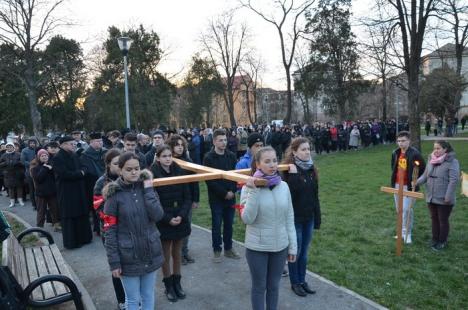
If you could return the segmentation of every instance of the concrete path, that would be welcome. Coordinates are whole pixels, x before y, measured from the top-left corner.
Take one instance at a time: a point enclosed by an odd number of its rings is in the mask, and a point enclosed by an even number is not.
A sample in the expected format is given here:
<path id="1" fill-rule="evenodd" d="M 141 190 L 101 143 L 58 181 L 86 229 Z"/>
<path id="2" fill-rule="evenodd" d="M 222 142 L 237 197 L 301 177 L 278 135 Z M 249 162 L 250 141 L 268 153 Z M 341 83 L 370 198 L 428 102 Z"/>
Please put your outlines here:
<path id="1" fill-rule="evenodd" d="M 250 277 L 244 254 L 245 250 L 241 243 L 236 243 L 235 248 L 241 253 L 242 259 L 234 260 L 225 258 L 222 263 L 214 264 L 211 260 L 211 234 L 209 230 L 194 226 L 190 241 L 190 248 L 196 262 L 182 267 L 182 284 L 187 294 L 187 298 L 172 304 L 168 302 L 163 293 L 162 275 L 159 271 L 155 290 L 157 295 L 157 309 L 186 310 L 184 309 L 203 310 L 239 310 L 250 309 Z M 75 250 L 63 250 L 61 233 L 54 233 L 50 225 L 46 223 L 46 230 L 51 232 L 64 257 L 89 293 L 97 309 L 116 309 L 116 300 L 113 290 L 109 268 L 107 263 L 105 251 L 100 238 L 95 237 L 92 243 Z M 290 290 L 289 278 L 282 278 L 279 301 L 279 309 L 385 309 L 385 308 L 351 291 L 341 287 L 315 274 L 308 272 L 307 281 L 313 288 L 317 290 L 317 294 L 304 297 L 298 297 Z M 0 209 L 13 212 L 34 227 L 36 214 L 29 203 L 22 207 L 18 206 L 8 210 L 7 198 L 3 196 L 0 200 Z"/>

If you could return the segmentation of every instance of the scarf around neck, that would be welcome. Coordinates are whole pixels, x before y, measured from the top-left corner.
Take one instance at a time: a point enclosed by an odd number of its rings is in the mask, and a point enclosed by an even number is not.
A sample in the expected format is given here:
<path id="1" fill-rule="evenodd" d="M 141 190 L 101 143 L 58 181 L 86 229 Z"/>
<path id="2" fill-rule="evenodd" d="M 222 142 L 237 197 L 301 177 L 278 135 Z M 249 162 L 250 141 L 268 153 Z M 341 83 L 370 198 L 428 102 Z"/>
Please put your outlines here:
<path id="1" fill-rule="evenodd" d="M 277 171 L 274 175 L 268 175 L 264 174 L 261 170 L 257 169 L 253 176 L 257 178 L 261 178 L 267 180 L 268 183 L 267 184 L 268 187 L 275 186 L 281 183 L 281 178 Z"/>
<path id="2" fill-rule="evenodd" d="M 312 158 L 309 158 L 309 160 L 305 161 L 302 160 L 295 156 L 294 155 L 295 164 L 302 169 L 306 171 L 310 170 L 313 166 L 314 163 L 313 162 Z"/>
<path id="3" fill-rule="evenodd" d="M 445 159 L 447 155 L 447 153 L 444 154 L 438 157 L 433 153 L 435 152 L 431 153 L 431 157 L 430 162 L 432 165 L 438 165 L 442 163 Z"/>

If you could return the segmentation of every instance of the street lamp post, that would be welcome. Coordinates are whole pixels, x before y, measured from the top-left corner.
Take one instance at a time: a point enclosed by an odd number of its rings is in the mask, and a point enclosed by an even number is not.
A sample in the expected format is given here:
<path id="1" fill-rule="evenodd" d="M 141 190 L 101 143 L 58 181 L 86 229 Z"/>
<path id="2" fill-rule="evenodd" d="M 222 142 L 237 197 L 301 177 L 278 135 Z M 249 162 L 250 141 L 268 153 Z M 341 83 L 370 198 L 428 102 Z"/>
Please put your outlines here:
<path id="1" fill-rule="evenodd" d="M 125 88 L 125 100 L 126 122 L 126 126 L 129 130 L 131 125 L 130 122 L 129 99 L 128 90 L 128 79 L 127 58 L 128 52 L 132 43 L 132 40 L 128 37 L 119 37 L 118 40 L 118 44 L 121 51 L 123 55 L 124 61 L 124 66 Z"/>

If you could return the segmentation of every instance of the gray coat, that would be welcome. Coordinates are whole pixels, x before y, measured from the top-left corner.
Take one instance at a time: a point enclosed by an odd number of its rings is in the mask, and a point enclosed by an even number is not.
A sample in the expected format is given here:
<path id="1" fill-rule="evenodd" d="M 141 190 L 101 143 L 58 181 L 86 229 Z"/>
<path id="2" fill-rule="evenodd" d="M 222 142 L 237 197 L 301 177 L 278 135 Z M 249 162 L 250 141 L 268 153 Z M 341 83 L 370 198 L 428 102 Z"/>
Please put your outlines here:
<path id="1" fill-rule="evenodd" d="M 426 202 L 441 205 L 455 205 L 456 195 L 456 189 L 460 176 L 459 162 L 455 157 L 455 152 L 449 152 L 444 161 L 439 165 L 432 165 L 429 157 L 427 166 L 422 176 L 418 179 L 417 183 L 418 185 L 426 183 Z"/>
<path id="2" fill-rule="evenodd" d="M 105 199 L 104 212 L 105 246 L 111 271 L 120 268 L 123 276 L 140 276 L 156 270 L 162 265 L 164 260 L 160 238 L 160 234 L 155 224 L 163 218 L 163 209 L 153 188 L 143 188 L 143 180 L 152 179 L 152 173 L 143 169 L 140 181 L 133 184 L 125 184 L 121 178 L 106 185 L 103 190 L 103 195 Z"/>

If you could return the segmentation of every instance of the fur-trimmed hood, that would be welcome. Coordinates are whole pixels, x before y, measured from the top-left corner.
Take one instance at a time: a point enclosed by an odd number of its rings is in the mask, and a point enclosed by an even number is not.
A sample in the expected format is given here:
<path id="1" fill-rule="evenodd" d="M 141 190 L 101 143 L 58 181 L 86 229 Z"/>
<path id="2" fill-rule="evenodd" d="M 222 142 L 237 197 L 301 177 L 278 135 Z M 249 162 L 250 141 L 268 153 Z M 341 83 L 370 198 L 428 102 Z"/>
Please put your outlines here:
<path id="1" fill-rule="evenodd" d="M 129 185 L 125 184 L 121 177 L 120 177 L 115 181 L 111 182 L 104 186 L 102 193 L 102 194 L 105 200 L 112 196 L 117 192 L 122 191 L 122 189 L 129 186 Z M 151 171 L 147 169 L 143 169 L 141 172 L 139 180 L 135 183 L 140 183 L 147 180 L 151 180 L 153 179 L 153 175 Z"/>

